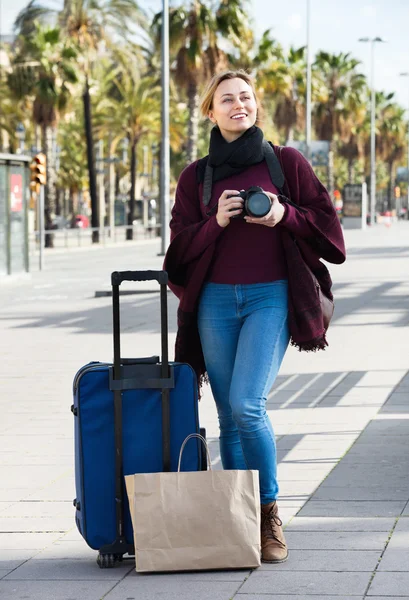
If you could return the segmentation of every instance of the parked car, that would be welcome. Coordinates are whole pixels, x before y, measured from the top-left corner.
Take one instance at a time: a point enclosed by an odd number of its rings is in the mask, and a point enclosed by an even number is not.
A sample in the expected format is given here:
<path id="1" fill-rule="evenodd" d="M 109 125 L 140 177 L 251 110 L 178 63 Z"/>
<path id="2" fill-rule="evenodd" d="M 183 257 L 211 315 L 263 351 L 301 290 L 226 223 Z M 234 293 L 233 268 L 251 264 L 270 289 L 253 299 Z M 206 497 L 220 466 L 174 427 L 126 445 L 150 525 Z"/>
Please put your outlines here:
<path id="1" fill-rule="evenodd" d="M 62 229 L 69 228 L 69 221 L 64 217 L 60 215 L 57 215 L 53 218 L 52 223 L 52 229 Z"/>
<path id="2" fill-rule="evenodd" d="M 87 216 L 83 215 L 76 215 L 74 221 L 74 228 L 88 228 L 89 226 L 89 220 Z"/>

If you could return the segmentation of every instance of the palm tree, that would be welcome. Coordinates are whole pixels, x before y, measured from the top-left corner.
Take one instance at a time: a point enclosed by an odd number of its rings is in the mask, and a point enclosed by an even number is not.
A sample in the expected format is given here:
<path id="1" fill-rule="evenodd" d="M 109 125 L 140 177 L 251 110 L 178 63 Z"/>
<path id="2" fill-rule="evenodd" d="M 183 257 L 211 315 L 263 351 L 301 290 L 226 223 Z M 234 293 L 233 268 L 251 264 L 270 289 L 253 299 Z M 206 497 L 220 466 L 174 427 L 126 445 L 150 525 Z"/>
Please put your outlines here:
<path id="1" fill-rule="evenodd" d="M 405 118 L 405 109 L 393 102 L 388 102 L 383 106 L 379 106 L 378 113 L 378 130 L 379 134 L 376 141 L 378 156 L 386 163 L 388 170 L 388 181 L 387 200 L 388 210 L 392 210 L 392 202 L 394 182 L 394 165 L 405 156 L 407 141 L 406 133 L 407 129 Z"/>
<path id="2" fill-rule="evenodd" d="M 109 74 L 104 86 L 106 91 L 102 94 L 98 109 L 99 133 L 111 133 L 114 149 L 119 140 L 126 136 L 129 141 L 131 157 L 130 162 L 130 169 L 131 181 L 128 216 L 128 225 L 132 226 L 134 219 L 138 145 L 143 138 L 154 135 L 159 136 L 160 132 L 160 88 L 154 79 L 142 75 L 135 62 L 131 62 L 125 53 L 121 63 Z M 127 239 L 133 239 L 133 231 L 131 226 L 127 231 Z"/>
<path id="3" fill-rule="evenodd" d="M 366 140 L 369 140 L 369 126 L 367 106 L 368 106 L 369 89 L 362 89 L 350 94 L 346 100 L 344 108 L 340 117 L 340 142 L 337 149 L 340 156 L 347 159 L 348 183 L 354 183 L 356 160 L 365 158 L 365 146 Z"/>
<path id="4" fill-rule="evenodd" d="M 85 135 L 81 121 L 82 109 L 79 99 L 76 99 L 71 113 L 68 118 L 60 123 L 58 131 L 58 141 L 60 148 L 60 168 L 57 172 L 57 177 L 58 187 L 63 190 L 65 198 L 68 196 L 68 205 L 63 213 L 66 218 L 69 214 L 72 219 L 79 210 L 79 194 L 84 191 L 88 191 L 88 181 L 86 163 L 86 156 Z"/>
<path id="5" fill-rule="evenodd" d="M 145 26 L 145 16 L 135 0 L 65 0 L 64 8 L 60 16 L 61 25 L 68 36 L 74 40 L 82 57 L 84 121 L 87 144 L 87 157 L 89 174 L 92 216 L 92 228 L 100 227 L 100 222 L 96 186 L 96 176 L 95 172 L 90 90 L 93 64 L 104 45 L 112 46 L 113 35 L 118 34 L 126 38 L 131 32 L 132 27 L 136 25 Z M 99 242 L 99 231 L 93 231 L 93 242 Z"/>
<path id="6" fill-rule="evenodd" d="M 51 229 L 56 200 L 56 184 L 55 157 L 52 146 L 53 140 L 56 136 L 57 126 L 60 117 L 67 109 L 72 93 L 72 85 L 78 81 L 73 66 L 76 52 L 68 40 L 62 40 L 60 28 L 42 27 L 37 24 L 35 32 L 30 38 L 20 39 L 19 51 L 12 64 L 13 70 L 9 78 L 9 85 L 17 97 L 33 95 L 33 122 L 42 128 L 42 148 L 47 158 L 47 182 L 45 190 L 45 223 L 46 229 Z M 53 239 L 51 235 L 46 235 L 46 246 L 52 247 Z"/>
<path id="7" fill-rule="evenodd" d="M 171 51 L 174 57 L 175 66 L 172 70 L 173 76 L 178 87 L 186 94 L 189 117 L 188 121 L 187 144 L 187 159 L 190 163 L 196 159 L 199 121 L 199 98 L 202 85 L 210 76 L 227 68 L 229 63 L 226 52 L 221 50 L 218 39 L 222 36 L 229 41 L 231 46 L 240 41 L 248 19 L 245 9 L 246 0 L 220 0 L 216 7 L 205 0 L 191 0 L 186 4 L 171 8 L 169 18 L 169 30 Z M 154 37 L 159 40 L 161 21 L 161 12 L 154 17 L 152 28 Z"/>
<path id="8" fill-rule="evenodd" d="M 84 124 L 86 135 L 88 168 L 90 184 L 91 208 L 92 214 L 91 221 L 92 227 L 96 228 L 100 226 L 99 220 L 94 157 L 91 104 L 92 71 L 94 63 L 104 49 L 104 45 L 108 48 L 113 45 L 113 38 L 117 35 L 126 40 L 134 26 L 146 26 L 145 16 L 135 0 L 64 0 L 64 7 L 58 17 L 61 28 L 64 34 L 74 42 L 78 50 L 80 57 L 78 64 L 81 70 L 83 90 Z M 21 12 L 16 21 L 15 27 L 18 32 L 29 32 L 33 22 L 37 19 L 53 18 L 57 13 L 32 0 L 26 9 Z M 93 242 L 99 242 L 99 231 L 93 231 Z"/>
<path id="9" fill-rule="evenodd" d="M 330 141 L 328 175 L 328 186 L 331 197 L 333 197 L 334 189 L 334 158 L 335 142 L 339 138 L 341 127 L 340 122 L 344 113 L 344 107 L 351 95 L 359 94 L 365 89 L 366 83 L 365 77 L 356 70 L 360 62 L 351 57 L 349 53 L 341 53 L 334 55 L 324 52 L 318 52 L 313 66 L 314 76 L 316 80 L 315 105 L 315 128 L 318 139 Z"/>
<path id="10" fill-rule="evenodd" d="M 15 153 L 18 146 L 18 141 L 16 135 L 17 125 L 22 122 L 26 131 L 26 143 L 28 134 L 32 134 L 31 120 L 30 115 L 30 108 L 31 104 L 26 99 L 17 101 L 12 95 L 11 91 L 7 83 L 6 79 L 0 79 L 0 152 L 6 152 Z"/>
<path id="11" fill-rule="evenodd" d="M 278 130 L 283 131 L 286 144 L 294 138 L 294 129 L 303 130 L 305 121 L 305 105 L 304 101 L 305 91 L 305 72 L 306 68 L 304 47 L 296 49 L 291 47 L 286 55 L 282 52 L 277 54 L 268 66 L 259 72 L 257 78 L 263 87 L 266 94 L 273 106 L 273 117 L 274 123 Z"/>

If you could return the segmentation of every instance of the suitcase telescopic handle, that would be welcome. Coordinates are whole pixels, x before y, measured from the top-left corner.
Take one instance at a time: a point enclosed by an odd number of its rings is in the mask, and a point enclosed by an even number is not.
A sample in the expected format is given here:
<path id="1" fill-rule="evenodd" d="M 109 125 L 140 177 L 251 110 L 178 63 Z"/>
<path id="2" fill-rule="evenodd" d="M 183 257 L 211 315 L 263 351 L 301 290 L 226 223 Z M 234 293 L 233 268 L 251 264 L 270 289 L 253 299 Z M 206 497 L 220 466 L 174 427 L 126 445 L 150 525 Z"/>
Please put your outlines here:
<path id="1" fill-rule="evenodd" d="M 147 270 L 143 271 L 131 271 L 113 272 L 111 275 L 111 279 L 112 285 L 120 285 L 123 281 L 137 282 L 157 280 L 159 284 L 163 285 L 167 285 L 168 281 L 168 275 L 166 271 L 160 271 Z"/>
<path id="2" fill-rule="evenodd" d="M 156 280 L 160 285 L 161 328 L 161 340 L 162 378 L 169 378 L 168 336 L 168 320 L 167 297 L 167 291 L 168 275 L 166 271 L 159 271 L 147 270 L 145 271 L 130 271 L 114 272 L 111 274 L 113 307 L 113 327 L 114 349 L 114 379 L 119 379 L 121 371 L 120 367 L 121 361 L 120 338 L 120 314 L 119 287 L 122 282 L 127 281 L 139 282 Z"/>

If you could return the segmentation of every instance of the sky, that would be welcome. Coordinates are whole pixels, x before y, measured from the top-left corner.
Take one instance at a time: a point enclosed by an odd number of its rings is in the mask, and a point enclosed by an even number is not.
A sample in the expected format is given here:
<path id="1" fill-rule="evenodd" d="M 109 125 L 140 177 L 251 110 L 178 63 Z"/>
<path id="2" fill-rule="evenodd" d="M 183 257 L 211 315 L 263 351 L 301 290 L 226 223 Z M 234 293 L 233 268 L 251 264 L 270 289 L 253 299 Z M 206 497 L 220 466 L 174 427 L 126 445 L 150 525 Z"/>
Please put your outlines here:
<path id="1" fill-rule="evenodd" d="M 331 53 L 348 52 L 355 58 L 361 61 L 360 71 L 370 78 L 370 55 L 371 43 L 357 42 L 360 37 L 381 37 L 386 43 L 375 43 L 375 89 L 387 92 L 395 92 L 395 98 L 403 106 L 409 110 L 409 77 L 401 77 L 400 73 L 409 71 L 409 0 L 330 0 L 310 0 L 310 44 L 312 56 L 321 49 Z M 298 47 L 306 44 L 307 18 L 307 0 L 249 0 L 250 12 L 253 16 L 256 32 L 259 36 L 267 29 L 271 29 L 273 37 L 286 48 L 292 45 Z M 19 11 L 27 4 L 28 0 L 0 0 L 0 34 L 12 33 L 12 25 Z M 160 10 L 162 4 L 161 0 L 139 0 L 141 6 L 154 12 Z M 58 6 L 62 4 L 62 0 L 44 0 L 44 4 Z"/>

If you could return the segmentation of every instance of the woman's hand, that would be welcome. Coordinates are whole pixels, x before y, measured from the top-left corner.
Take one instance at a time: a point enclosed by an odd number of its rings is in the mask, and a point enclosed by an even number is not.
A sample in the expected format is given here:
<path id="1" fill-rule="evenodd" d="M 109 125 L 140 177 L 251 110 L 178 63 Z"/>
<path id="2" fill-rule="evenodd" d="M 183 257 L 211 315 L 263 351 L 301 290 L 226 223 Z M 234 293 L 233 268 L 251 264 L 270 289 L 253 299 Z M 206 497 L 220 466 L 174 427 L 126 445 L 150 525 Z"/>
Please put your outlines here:
<path id="1" fill-rule="evenodd" d="M 273 227 L 277 225 L 282 219 L 284 215 L 285 211 L 284 207 L 279 201 L 277 196 L 269 192 L 263 192 L 271 199 L 272 203 L 271 208 L 269 212 L 266 216 L 259 218 L 253 218 L 249 216 L 245 216 L 245 221 L 249 223 L 261 224 L 269 227 Z"/>
<path id="2" fill-rule="evenodd" d="M 225 190 L 220 197 L 218 203 L 218 210 L 216 216 L 217 221 L 220 227 L 226 227 L 230 223 L 230 219 L 234 216 L 238 215 L 242 212 L 243 204 L 243 199 L 239 195 L 240 192 L 236 190 Z M 229 198 L 228 196 L 234 196 Z"/>

